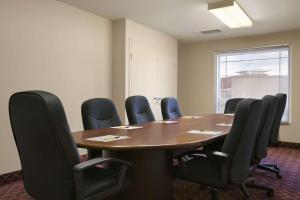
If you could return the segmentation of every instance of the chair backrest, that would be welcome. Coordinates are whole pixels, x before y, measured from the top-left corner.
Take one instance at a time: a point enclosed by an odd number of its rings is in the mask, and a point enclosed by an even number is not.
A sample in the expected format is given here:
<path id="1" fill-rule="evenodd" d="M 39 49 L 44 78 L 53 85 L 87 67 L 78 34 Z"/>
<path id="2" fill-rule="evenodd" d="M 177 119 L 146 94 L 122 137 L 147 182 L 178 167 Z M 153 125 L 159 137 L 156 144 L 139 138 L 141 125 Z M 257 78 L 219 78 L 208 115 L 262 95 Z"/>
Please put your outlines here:
<path id="1" fill-rule="evenodd" d="M 267 150 L 270 134 L 277 110 L 278 104 L 278 98 L 270 95 L 267 95 L 262 98 L 262 116 L 261 121 L 257 135 L 253 154 L 253 161 L 254 163 L 259 162 L 259 161 L 267 156 Z"/>
<path id="2" fill-rule="evenodd" d="M 148 101 L 146 97 L 142 96 L 132 96 L 127 98 L 125 104 L 127 116 L 130 124 L 139 124 L 154 121 L 155 119 Z"/>
<path id="3" fill-rule="evenodd" d="M 85 130 L 97 129 L 102 128 L 106 128 L 116 126 L 120 126 L 121 122 L 114 104 L 111 100 L 104 98 L 94 98 L 96 99 L 91 99 L 84 102 L 81 107 L 81 111 L 83 124 Z"/>
<path id="4" fill-rule="evenodd" d="M 173 119 L 180 117 L 182 117 L 182 115 L 180 111 L 178 103 L 176 99 L 171 97 L 167 97 L 169 98 L 163 98 L 161 101 L 161 106 L 162 116 L 164 120 Z"/>
<path id="5" fill-rule="evenodd" d="M 9 102 L 9 109 L 10 119 L 14 137 L 20 157 L 22 167 L 25 189 L 34 199 L 43 199 L 47 200 L 54 199 L 75 199 L 75 189 L 73 175 L 73 166 L 80 162 L 78 152 L 75 144 L 72 138 L 63 107 L 58 97 L 50 93 L 42 91 L 26 91 L 12 95 Z"/>
<path id="6" fill-rule="evenodd" d="M 242 98 L 234 98 L 227 100 L 225 106 L 224 113 L 227 114 L 227 113 L 234 114 L 236 110 L 238 103 L 242 100 L 244 99 Z"/>
<path id="7" fill-rule="evenodd" d="M 229 165 L 229 174 L 228 179 L 229 183 L 236 184 L 240 184 L 248 178 L 250 170 L 249 169 L 255 140 L 261 118 L 261 100 L 247 99 L 243 99 L 238 105 L 236 110 L 232 127 L 229 133 L 226 138 L 222 147 L 222 152 L 229 154 L 230 158 Z"/>
<path id="8" fill-rule="evenodd" d="M 277 112 L 274 120 L 270 137 L 269 142 L 272 144 L 277 144 L 278 142 L 279 129 L 280 127 L 282 117 L 286 106 L 287 96 L 286 94 L 279 93 L 274 96 L 278 98 L 278 103 Z"/>

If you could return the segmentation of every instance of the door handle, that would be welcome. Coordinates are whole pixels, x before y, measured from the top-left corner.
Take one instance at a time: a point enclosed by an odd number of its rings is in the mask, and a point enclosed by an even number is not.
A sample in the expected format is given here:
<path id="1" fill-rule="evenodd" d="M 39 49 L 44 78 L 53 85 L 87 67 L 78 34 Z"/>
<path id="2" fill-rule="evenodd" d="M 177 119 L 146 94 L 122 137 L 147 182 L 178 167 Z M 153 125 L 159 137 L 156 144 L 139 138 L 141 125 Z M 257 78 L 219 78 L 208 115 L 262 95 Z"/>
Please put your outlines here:
<path id="1" fill-rule="evenodd" d="M 160 104 L 160 102 L 162 98 L 158 97 L 154 97 L 153 100 L 154 98 L 154 103 L 156 104 Z"/>

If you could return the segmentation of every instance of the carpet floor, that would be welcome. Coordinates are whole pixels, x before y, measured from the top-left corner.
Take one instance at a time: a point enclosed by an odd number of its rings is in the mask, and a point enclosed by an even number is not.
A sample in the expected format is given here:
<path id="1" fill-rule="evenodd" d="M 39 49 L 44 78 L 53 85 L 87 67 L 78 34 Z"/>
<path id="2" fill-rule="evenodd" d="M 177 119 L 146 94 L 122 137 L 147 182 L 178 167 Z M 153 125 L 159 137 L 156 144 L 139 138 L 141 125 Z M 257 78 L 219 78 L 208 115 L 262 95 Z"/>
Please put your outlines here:
<path id="1" fill-rule="evenodd" d="M 269 148 L 268 158 L 263 161 L 270 163 L 276 163 L 280 167 L 283 178 L 279 179 L 272 173 L 260 170 L 257 170 L 255 173 L 256 182 L 262 185 L 265 185 L 274 189 L 275 193 L 273 197 L 268 199 L 276 200 L 295 200 L 300 199 L 300 149 L 280 148 Z M 204 189 L 199 189 L 199 185 L 178 180 L 175 180 L 175 199 L 178 200 L 201 200 L 210 199 L 210 192 Z M 17 181 L 4 185 L 0 185 L 0 200 L 27 200 L 31 199 L 27 194 L 24 189 L 22 181 Z M 228 200 L 243 199 L 243 196 L 239 190 L 235 189 L 236 190 L 224 191 L 220 191 L 220 200 Z M 262 200 L 267 199 L 266 192 L 261 190 L 249 189 L 250 195 L 252 200 Z"/>

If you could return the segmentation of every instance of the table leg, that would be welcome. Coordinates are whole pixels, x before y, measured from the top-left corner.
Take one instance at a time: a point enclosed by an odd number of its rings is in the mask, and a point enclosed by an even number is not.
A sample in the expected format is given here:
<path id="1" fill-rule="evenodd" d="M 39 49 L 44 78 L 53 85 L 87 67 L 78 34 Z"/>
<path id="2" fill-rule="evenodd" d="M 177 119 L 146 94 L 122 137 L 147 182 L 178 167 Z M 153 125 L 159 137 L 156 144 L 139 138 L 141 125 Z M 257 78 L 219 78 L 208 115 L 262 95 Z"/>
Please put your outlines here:
<path id="1" fill-rule="evenodd" d="M 119 199 L 126 200 L 174 200 L 174 181 L 172 177 L 172 152 L 165 150 L 136 150 L 134 151 L 118 151 L 116 155 L 117 157 L 128 161 L 132 163 L 133 165 L 128 174 L 129 176 L 129 184 L 125 191 L 121 193 L 121 198 Z"/>

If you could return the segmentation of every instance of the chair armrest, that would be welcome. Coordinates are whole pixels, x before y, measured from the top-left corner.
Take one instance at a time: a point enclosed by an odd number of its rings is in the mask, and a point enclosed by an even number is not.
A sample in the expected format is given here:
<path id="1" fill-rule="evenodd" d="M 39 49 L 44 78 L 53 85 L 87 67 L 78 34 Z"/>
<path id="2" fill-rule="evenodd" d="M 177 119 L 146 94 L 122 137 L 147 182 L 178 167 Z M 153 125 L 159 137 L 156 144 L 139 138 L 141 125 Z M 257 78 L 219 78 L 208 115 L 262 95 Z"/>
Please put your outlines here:
<path id="1" fill-rule="evenodd" d="M 202 150 L 196 150 L 198 149 L 190 151 L 189 151 L 181 153 L 175 156 L 176 159 L 178 159 L 188 156 L 193 156 L 193 154 L 202 154 L 203 155 L 207 153 L 208 152 L 206 152 Z"/>
<path id="2" fill-rule="evenodd" d="M 177 159 L 181 159 L 187 156 L 190 157 L 206 157 L 206 158 L 214 160 L 223 162 L 224 161 L 229 159 L 229 155 L 225 153 L 217 151 L 213 151 L 197 150 L 194 150 L 180 154 L 177 156 L 176 157 Z"/>
<path id="3" fill-rule="evenodd" d="M 73 168 L 75 172 L 78 172 L 83 170 L 94 166 L 100 164 L 107 162 L 116 162 L 123 165 L 132 166 L 132 164 L 126 161 L 114 158 L 93 158 L 95 159 L 88 160 L 78 164 L 73 167 L 75 168 Z"/>
<path id="4" fill-rule="evenodd" d="M 212 159 L 223 160 L 221 161 L 227 160 L 229 159 L 229 155 L 225 153 L 217 151 L 213 151 L 208 153 L 207 152 L 207 157 Z"/>
<path id="5" fill-rule="evenodd" d="M 191 150 L 193 151 L 186 152 L 181 154 L 175 157 L 178 159 L 179 165 L 182 169 L 186 176 L 189 177 L 190 175 L 188 168 L 186 163 L 190 160 L 193 159 L 202 159 L 206 159 L 214 161 L 218 165 L 220 166 L 222 177 L 226 177 L 226 173 L 229 162 L 229 155 L 225 153 L 217 151 L 211 151 L 195 150 Z"/>
<path id="6" fill-rule="evenodd" d="M 94 159 L 88 160 L 84 162 L 78 164 L 73 167 L 74 173 L 75 184 L 77 196 L 77 199 L 85 199 L 83 188 L 84 184 L 83 182 L 84 178 L 84 174 L 83 171 L 96 165 L 108 162 L 115 162 L 121 165 L 118 174 L 117 183 L 112 189 L 111 187 L 110 193 L 114 193 L 115 191 L 119 191 L 121 188 L 125 179 L 126 174 L 128 166 L 132 166 L 132 164 L 126 161 L 114 158 L 96 158 Z"/>

